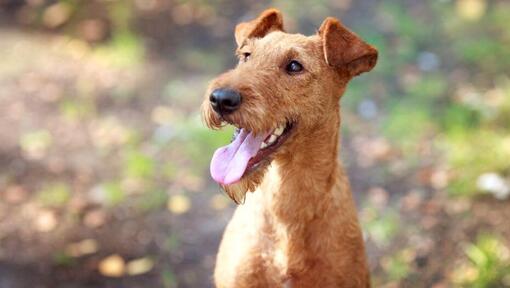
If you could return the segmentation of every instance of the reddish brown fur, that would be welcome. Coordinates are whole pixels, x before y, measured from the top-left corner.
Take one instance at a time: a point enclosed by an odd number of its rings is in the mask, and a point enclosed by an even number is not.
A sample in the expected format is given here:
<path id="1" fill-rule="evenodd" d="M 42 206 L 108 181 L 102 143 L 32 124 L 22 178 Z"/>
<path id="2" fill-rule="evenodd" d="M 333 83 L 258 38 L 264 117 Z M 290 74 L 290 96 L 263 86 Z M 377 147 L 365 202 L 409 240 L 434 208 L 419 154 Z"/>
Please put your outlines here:
<path id="1" fill-rule="evenodd" d="M 317 35 L 307 37 L 299 34 L 283 33 L 282 15 L 277 10 L 269 9 L 251 22 L 239 24 L 236 28 L 237 51 L 241 59 L 238 66 L 212 81 L 206 95 L 216 88 L 230 88 L 239 91 L 243 97 L 240 109 L 222 119 L 211 108 L 206 98 L 203 105 L 203 116 L 208 126 L 217 129 L 225 123 L 230 123 L 257 133 L 268 131 L 288 121 L 293 121 L 295 126 L 290 137 L 258 170 L 245 176 L 237 183 L 223 187 L 236 202 L 240 202 L 246 197 L 246 203 L 238 207 L 225 232 L 218 256 L 215 274 L 216 287 L 370 287 L 363 240 L 347 177 L 341 164 L 337 162 L 340 118 L 339 100 L 350 78 L 372 69 L 377 59 L 377 50 L 346 29 L 337 19 L 326 18 Z M 306 70 L 298 75 L 288 75 L 284 68 L 290 60 L 298 60 Z M 246 52 L 252 53 L 247 62 L 242 59 Z"/>

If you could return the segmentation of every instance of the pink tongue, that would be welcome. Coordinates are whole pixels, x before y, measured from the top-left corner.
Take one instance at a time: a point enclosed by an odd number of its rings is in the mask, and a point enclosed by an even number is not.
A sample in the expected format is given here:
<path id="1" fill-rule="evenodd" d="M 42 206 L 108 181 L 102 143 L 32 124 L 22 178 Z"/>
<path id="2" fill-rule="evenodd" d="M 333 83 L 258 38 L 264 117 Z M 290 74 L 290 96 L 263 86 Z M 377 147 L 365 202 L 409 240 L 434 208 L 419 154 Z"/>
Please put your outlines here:
<path id="1" fill-rule="evenodd" d="M 228 145 L 220 148 L 216 150 L 211 161 L 210 170 L 212 178 L 217 182 L 221 184 L 230 184 L 239 181 L 245 172 L 250 159 L 256 155 L 262 142 L 263 142 L 268 135 L 259 135 L 256 137 L 251 133 L 246 132 L 246 130 L 242 129 L 234 141 Z"/>

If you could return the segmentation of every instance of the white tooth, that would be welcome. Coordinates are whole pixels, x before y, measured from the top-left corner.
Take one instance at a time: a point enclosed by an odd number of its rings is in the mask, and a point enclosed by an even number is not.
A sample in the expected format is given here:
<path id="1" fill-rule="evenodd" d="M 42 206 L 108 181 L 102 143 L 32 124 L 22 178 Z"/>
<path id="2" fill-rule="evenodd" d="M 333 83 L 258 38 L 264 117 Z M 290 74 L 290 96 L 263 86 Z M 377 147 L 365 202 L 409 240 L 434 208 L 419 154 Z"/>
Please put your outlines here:
<path id="1" fill-rule="evenodd" d="M 260 147 L 260 149 L 263 149 L 267 147 L 269 145 L 264 142 L 263 141 Z"/>
<path id="2" fill-rule="evenodd" d="M 268 141 L 270 144 L 274 143 L 276 141 L 277 137 L 278 136 L 272 135 L 271 135 Z"/>
<path id="3" fill-rule="evenodd" d="M 285 128 L 281 126 L 277 128 L 276 128 L 274 132 L 273 133 L 278 136 L 279 136 L 283 133 L 284 129 Z"/>

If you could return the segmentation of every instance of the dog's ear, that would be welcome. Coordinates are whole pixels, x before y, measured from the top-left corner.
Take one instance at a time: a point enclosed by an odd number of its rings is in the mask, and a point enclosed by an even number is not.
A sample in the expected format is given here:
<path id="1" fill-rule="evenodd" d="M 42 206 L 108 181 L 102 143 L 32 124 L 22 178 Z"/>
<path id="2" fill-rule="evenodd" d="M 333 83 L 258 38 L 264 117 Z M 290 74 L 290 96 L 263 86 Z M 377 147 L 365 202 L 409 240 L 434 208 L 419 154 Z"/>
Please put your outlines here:
<path id="1" fill-rule="evenodd" d="M 239 47 L 241 47 L 246 39 L 251 38 L 259 38 L 263 37 L 267 34 L 274 31 L 283 31 L 283 17 L 279 10 L 273 9 L 268 9 L 263 12 L 255 19 L 251 21 L 238 24 L 235 29 L 235 39 Z"/>
<path id="2" fill-rule="evenodd" d="M 348 29 L 338 20 L 329 16 L 324 21 L 319 29 L 318 33 L 321 39 L 326 61 L 329 65 L 342 69 L 346 69 L 352 78 L 364 72 L 370 71 L 375 65 L 377 61 L 378 53 L 374 47 L 366 43 L 357 35 Z"/>

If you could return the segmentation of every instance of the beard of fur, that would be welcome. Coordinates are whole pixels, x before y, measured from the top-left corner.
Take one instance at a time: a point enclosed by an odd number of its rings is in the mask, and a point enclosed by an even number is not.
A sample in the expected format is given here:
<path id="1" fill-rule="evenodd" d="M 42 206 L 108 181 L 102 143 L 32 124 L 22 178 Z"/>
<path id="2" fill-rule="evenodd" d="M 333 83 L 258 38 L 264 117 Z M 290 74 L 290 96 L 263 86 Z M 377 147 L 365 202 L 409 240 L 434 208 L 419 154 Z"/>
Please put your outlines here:
<path id="1" fill-rule="evenodd" d="M 247 192 L 253 192 L 261 184 L 265 174 L 269 166 L 269 161 L 266 160 L 266 163 L 261 163 L 259 167 L 248 175 L 243 177 L 240 181 L 229 185 L 220 185 L 230 198 L 237 204 L 244 204 L 245 199 Z"/>
<path id="2" fill-rule="evenodd" d="M 204 102 L 201 107 L 201 109 L 202 119 L 206 126 L 214 130 L 220 129 L 223 125 L 222 121 L 218 115 L 213 111 L 212 110 L 208 101 L 204 101 Z"/>

